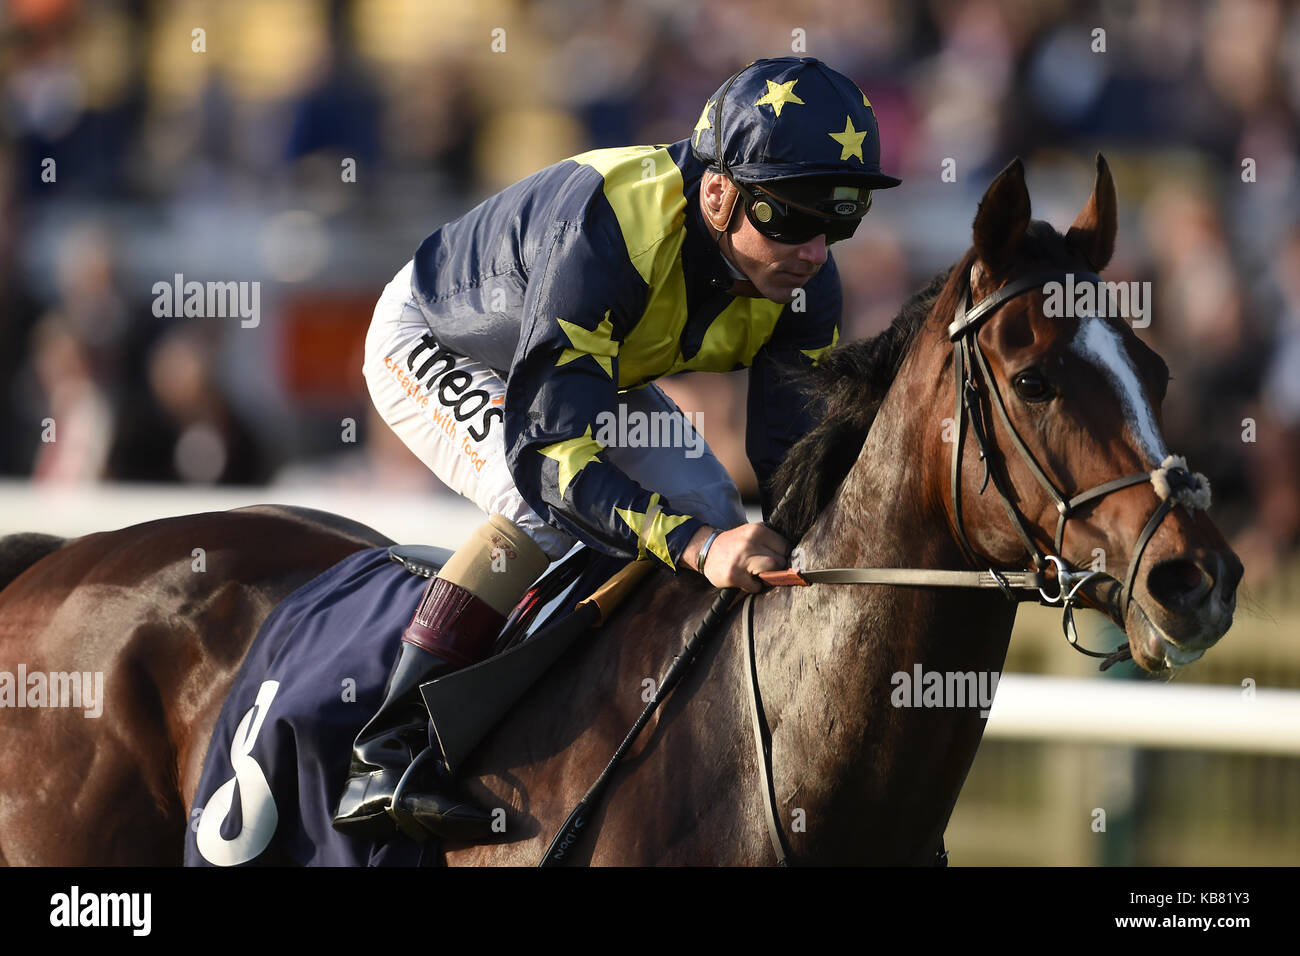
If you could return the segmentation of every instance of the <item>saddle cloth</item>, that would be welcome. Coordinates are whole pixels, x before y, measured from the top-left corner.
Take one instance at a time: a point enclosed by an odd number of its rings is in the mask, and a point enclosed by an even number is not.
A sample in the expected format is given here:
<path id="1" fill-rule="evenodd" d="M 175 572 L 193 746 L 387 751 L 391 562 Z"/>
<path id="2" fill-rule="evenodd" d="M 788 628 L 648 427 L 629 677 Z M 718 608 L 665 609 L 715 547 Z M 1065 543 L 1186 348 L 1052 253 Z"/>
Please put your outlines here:
<path id="1" fill-rule="evenodd" d="M 388 547 L 355 552 L 293 592 L 268 615 L 246 656 L 228 694 L 210 740 L 187 831 L 184 864 L 198 866 L 317 865 L 326 866 L 435 865 L 441 860 L 437 841 L 418 843 L 399 835 L 379 841 L 346 836 L 329 825 L 345 780 L 355 735 L 376 710 L 403 632 L 422 594 L 431 567 L 409 569 L 391 560 Z M 508 621 L 500 640 L 515 643 L 568 615 L 576 592 L 593 586 L 619 565 L 580 547 L 547 571 Z"/>
<path id="2" fill-rule="evenodd" d="M 401 836 L 380 842 L 346 836 L 329 825 L 346 777 L 355 735 L 377 707 L 402 634 L 427 582 L 389 560 L 386 547 L 356 551 L 282 600 L 264 622 L 233 683 L 215 727 L 192 808 L 185 849 L 186 866 L 283 865 L 363 866 L 368 865 L 420 865 L 429 849 Z"/>

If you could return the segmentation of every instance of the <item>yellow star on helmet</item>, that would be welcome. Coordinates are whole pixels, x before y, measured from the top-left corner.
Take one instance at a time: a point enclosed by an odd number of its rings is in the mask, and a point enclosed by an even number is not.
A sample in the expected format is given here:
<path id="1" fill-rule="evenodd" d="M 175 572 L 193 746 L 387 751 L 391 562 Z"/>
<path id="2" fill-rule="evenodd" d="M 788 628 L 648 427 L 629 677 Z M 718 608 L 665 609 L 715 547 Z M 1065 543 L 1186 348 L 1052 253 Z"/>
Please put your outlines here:
<path id="1" fill-rule="evenodd" d="M 831 342 L 826 346 L 819 348 L 807 350 L 801 350 L 802 353 L 810 358 L 815 366 L 819 363 L 823 355 L 837 344 L 839 336 L 839 329 L 837 325 L 834 330 Z"/>
<path id="2" fill-rule="evenodd" d="M 595 460 L 604 447 L 592 437 L 591 425 L 588 425 L 583 435 L 555 443 L 539 449 L 540 454 L 558 462 L 558 484 L 561 499 L 571 482 L 589 462 Z"/>
<path id="3" fill-rule="evenodd" d="M 612 340 L 613 329 L 609 309 L 594 331 L 557 317 L 557 322 L 569 340 L 573 347 L 564 349 L 556 363 L 559 366 L 589 354 L 603 368 L 608 376 L 613 377 L 611 359 L 618 354 L 619 344 Z"/>
<path id="4" fill-rule="evenodd" d="M 712 125 L 708 118 L 709 111 L 715 106 L 716 101 L 711 100 L 706 104 L 694 129 L 695 135 L 695 142 L 698 146 L 699 134 L 703 131 L 712 128 Z"/>
<path id="5" fill-rule="evenodd" d="M 868 107 L 873 109 L 868 99 L 866 94 L 859 89 L 859 91 L 862 96 L 864 106 Z"/>
<path id="6" fill-rule="evenodd" d="M 653 493 L 645 513 L 626 509 L 616 508 L 615 510 L 622 520 L 638 535 L 638 559 L 642 558 L 647 550 L 665 562 L 669 567 L 673 567 L 673 562 L 666 543 L 666 536 L 674 529 L 687 521 L 691 520 L 690 516 L 664 516 L 660 506 L 660 494 Z"/>
<path id="7" fill-rule="evenodd" d="M 792 88 L 799 81 L 795 79 L 779 85 L 770 79 L 766 80 L 767 92 L 755 102 L 755 106 L 766 105 L 772 106 L 778 118 L 784 104 L 789 103 L 804 105 L 804 101 L 792 92 Z"/>
<path id="8" fill-rule="evenodd" d="M 840 157 L 841 162 L 853 156 L 863 163 L 862 143 L 867 133 L 855 130 L 850 116 L 846 116 L 846 125 L 844 130 L 838 133 L 834 132 L 827 133 L 830 137 L 841 145 L 842 149 Z"/>

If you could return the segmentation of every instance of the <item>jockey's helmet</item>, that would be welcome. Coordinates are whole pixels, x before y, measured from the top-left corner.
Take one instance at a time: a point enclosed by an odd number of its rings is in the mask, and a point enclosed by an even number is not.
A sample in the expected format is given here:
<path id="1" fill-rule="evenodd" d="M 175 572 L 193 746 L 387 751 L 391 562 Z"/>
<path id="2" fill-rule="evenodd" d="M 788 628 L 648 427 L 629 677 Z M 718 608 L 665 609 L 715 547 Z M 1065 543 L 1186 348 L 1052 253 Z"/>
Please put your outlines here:
<path id="1" fill-rule="evenodd" d="M 729 78 L 708 101 L 692 134 L 692 149 L 697 158 L 729 181 L 721 211 L 709 219 L 717 230 L 725 231 L 738 197 L 742 200 L 747 217 L 758 232 L 778 242 L 802 243 L 824 232 L 829 243 L 851 236 L 871 204 L 872 190 L 900 186 L 901 180 L 881 172 L 879 130 L 869 99 L 852 80 L 815 58 L 783 57 L 757 60 Z"/>

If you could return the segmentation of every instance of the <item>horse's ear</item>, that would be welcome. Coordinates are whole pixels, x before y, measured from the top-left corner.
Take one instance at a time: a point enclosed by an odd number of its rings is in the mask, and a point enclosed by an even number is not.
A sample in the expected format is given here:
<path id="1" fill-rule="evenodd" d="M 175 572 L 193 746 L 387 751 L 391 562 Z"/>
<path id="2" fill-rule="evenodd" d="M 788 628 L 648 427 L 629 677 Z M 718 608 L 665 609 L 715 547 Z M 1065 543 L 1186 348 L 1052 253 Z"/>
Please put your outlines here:
<path id="1" fill-rule="evenodd" d="M 980 202 L 973 226 L 974 245 L 979 257 L 993 274 L 1003 273 L 1010 267 L 1030 222 L 1030 200 L 1024 178 L 1024 166 L 1017 156 L 992 182 Z"/>
<path id="2" fill-rule="evenodd" d="M 1084 258 L 1095 272 L 1100 272 L 1109 262 L 1113 254 L 1117 230 L 1117 200 L 1113 179 L 1104 157 L 1098 152 L 1096 160 L 1097 174 L 1093 192 L 1066 235 L 1066 244 L 1070 249 Z"/>

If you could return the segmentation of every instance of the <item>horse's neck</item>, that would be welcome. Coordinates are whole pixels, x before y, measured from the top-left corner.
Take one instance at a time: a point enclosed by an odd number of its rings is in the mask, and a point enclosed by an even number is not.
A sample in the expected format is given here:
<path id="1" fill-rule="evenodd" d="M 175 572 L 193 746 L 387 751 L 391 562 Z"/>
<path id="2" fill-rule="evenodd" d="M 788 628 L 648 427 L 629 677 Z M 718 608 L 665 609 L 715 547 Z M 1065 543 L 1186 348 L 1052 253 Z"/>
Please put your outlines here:
<path id="1" fill-rule="evenodd" d="M 755 622 L 765 708 L 774 733 L 774 766 L 810 820 L 802 849 L 817 860 L 839 859 L 839 853 L 905 862 L 911 847 L 922 853 L 939 837 L 978 743 L 983 724 L 961 709 L 919 715 L 901 711 L 890 703 L 897 673 L 911 673 L 917 663 L 927 671 L 1000 670 L 1014 612 L 976 591 L 868 585 L 818 585 L 769 593 Z M 925 476 L 937 469 L 952 446 L 941 444 L 938 414 L 917 413 L 921 396 L 900 381 L 887 399 L 854 467 L 799 547 L 802 567 L 893 567 L 956 569 L 963 566 L 939 495 L 923 489 L 938 487 Z M 819 833 L 813 836 L 814 807 Z"/>
<path id="2" fill-rule="evenodd" d="M 940 473 L 942 489 L 947 489 L 946 468 L 952 445 L 943 443 L 939 415 L 928 412 L 936 398 L 926 389 L 911 388 L 900 380 L 886 398 L 854 467 L 798 547 L 803 567 L 891 567 L 956 569 L 963 566 L 960 549 L 953 538 L 944 506 L 944 495 L 926 492 L 933 484 L 927 476 Z M 852 606 L 862 605 L 862 586 L 839 586 L 825 589 L 820 599 Z M 960 592 L 942 593 L 929 590 L 928 596 L 947 605 Z"/>

